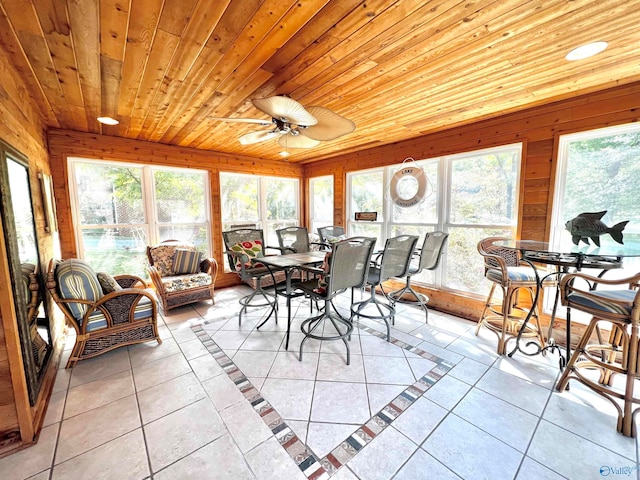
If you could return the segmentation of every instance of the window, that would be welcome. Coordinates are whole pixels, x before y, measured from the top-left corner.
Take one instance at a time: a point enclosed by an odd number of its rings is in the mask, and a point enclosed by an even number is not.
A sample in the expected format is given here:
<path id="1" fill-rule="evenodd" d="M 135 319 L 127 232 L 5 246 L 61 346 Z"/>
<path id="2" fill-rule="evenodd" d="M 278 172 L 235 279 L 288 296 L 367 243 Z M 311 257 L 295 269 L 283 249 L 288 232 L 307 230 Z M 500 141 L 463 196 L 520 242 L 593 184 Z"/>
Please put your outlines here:
<path id="1" fill-rule="evenodd" d="M 438 272 L 424 272 L 415 277 L 415 281 L 440 287 L 483 295 L 488 292 L 489 285 L 484 280 L 482 262 L 477 252 L 477 243 L 483 238 L 496 235 L 514 236 L 517 222 L 517 208 L 521 153 L 521 144 L 516 144 L 479 151 L 414 162 L 423 169 L 428 179 L 426 195 L 423 201 L 415 206 L 401 207 L 393 203 L 390 197 L 388 186 L 394 174 L 407 164 L 399 164 L 383 168 L 350 173 L 347 178 L 349 205 L 349 234 L 375 236 L 380 249 L 388 238 L 403 234 L 419 235 L 421 244 L 426 232 L 440 230 L 449 233 L 448 245 Z M 354 221 L 354 214 L 359 211 L 375 211 L 379 214 L 376 222 Z"/>
<path id="2" fill-rule="evenodd" d="M 334 225 L 334 201 L 333 176 L 324 176 L 309 179 L 309 195 L 310 203 L 309 207 L 310 217 L 310 233 L 316 233 L 318 228 Z"/>
<path id="3" fill-rule="evenodd" d="M 571 245 L 571 237 L 565 226 L 566 222 L 581 213 L 607 211 L 602 221 L 610 227 L 621 221 L 630 220 L 623 232 L 624 245 L 640 248 L 640 211 L 637 198 L 640 185 L 640 125 L 632 124 L 560 136 L 557 168 L 551 237 L 554 246 Z M 606 278 L 624 278 L 640 271 L 640 257 L 626 257 L 623 263 L 623 269 L 606 272 Z M 601 245 L 616 244 L 607 233 L 600 237 Z M 590 275 L 599 272 L 585 272 Z"/>
<path id="4" fill-rule="evenodd" d="M 208 256 L 210 249 L 210 235 L 208 177 L 206 172 L 190 169 L 178 169 L 143 166 L 121 163 L 112 163 L 70 158 L 69 164 L 72 207 L 80 257 L 86 260 L 97 271 L 106 271 L 112 274 L 130 273 L 146 277 L 146 246 L 170 239 L 176 239 L 192 242 Z"/>
<path id="5" fill-rule="evenodd" d="M 260 228 L 264 230 L 265 242 L 269 245 L 278 245 L 277 237 L 275 233 L 277 229 L 299 225 L 299 179 L 272 177 L 262 177 L 251 175 L 224 173 L 220 173 L 222 223 L 223 231 L 244 227 Z"/>

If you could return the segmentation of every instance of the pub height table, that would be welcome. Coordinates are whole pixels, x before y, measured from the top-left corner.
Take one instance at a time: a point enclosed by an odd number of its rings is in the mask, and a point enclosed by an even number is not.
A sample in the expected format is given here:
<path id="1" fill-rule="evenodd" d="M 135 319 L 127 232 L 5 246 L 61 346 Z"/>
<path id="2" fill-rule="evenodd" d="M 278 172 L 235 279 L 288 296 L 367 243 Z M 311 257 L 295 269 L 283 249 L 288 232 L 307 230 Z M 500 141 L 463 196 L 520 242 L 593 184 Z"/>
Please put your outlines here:
<path id="1" fill-rule="evenodd" d="M 533 268 L 536 278 L 536 287 L 532 307 L 527 314 L 516 338 L 515 346 L 507 356 L 511 357 L 518 351 L 528 356 L 532 356 L 550 351 L 559 353 L 559 364 L 561 371 L 569 360 L 571 353 L 571 325 L 567 322 L 566 328 L 566 346 L 562 347 L 555 342 L 552 336 L 553 326 L 556 316 L 560 292 L 559 287 L 562 276 L 571 271 L 579 271 L 583 269 L 595 269 L 601 272 L 597 275 L 600 279 L 609 270 L 621 268 L 623 257 L 640 256 L 640 249 L 636 246 L 630 246 L 613 243 L 604 243 L 599 247 L 592 245 L 569 246 L 555 247 L 546 242 L 527 240 L 509 240 L 498 243 L 503 247 L 512 248 L 521 252 L 522 259 Z M 534 341 L 529 341 L 522 347 L 522 336 L 534 312 L 533 305 L 537 305 L 545 281 L 555 276 L 557 279 L 555 295 L 546 342 L 543 346 Z M 556 267 L 552 272 L 545 271 L 540 272 L 536 266 L 541 264 Z M 563 347 L 565 351 L 565 357 L 560 353 Z"/>

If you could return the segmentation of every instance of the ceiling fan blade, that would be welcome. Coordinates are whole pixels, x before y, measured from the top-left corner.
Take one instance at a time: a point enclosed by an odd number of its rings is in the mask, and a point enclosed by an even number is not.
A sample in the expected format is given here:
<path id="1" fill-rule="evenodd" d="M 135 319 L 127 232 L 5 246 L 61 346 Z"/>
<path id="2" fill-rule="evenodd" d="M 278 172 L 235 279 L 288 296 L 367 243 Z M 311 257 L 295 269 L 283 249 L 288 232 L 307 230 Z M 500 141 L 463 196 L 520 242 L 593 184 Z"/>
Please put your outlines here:
<path id="1" fill-rule="evenodd" d="M 304 135 L 316 140 L 325 141 L 334 139 L 354 131 L 356 127 L 355 123 L 326 108 L 317 106 L 312 106 L 307 108 L 311 114 L 318 119 L 317 125 L 311 126 L 304 129 Z"/>
<path id="2" fill-rule="evenodd" d="M 265 131 L 252 132 L 245 134 L 239 137 L 239 142 L 244 145 L 247 145 L 257 143 L 275 138 L 282 134 L 277 131 L 273 131 L 269 130 Z"/>
<path id="3" fill-rule="evenodd" d="M 272 125 L 273 122 L 270 120 L 255 119 L 247 118 L 241 118 L 219 117 L 208 117 L 213 120 L 232 122 L 257 124 L 264 125 Z"/>
<path id="4" fill-rule="evenodd" d="M 312 115 L 298 102 L 288 97 L 280 96 L 274 96 L 266 98 L 252 100 L 253 105 L 258 109 L 274 118 L 281 120 L 287 123 L 302 126 L 309 126 L 318 124 L 318 120 Z"/>
<path id="5" fill-rule="evenodd" d="M 281 137 L 278 141 L 279 145 L 286 148 L 311 148 L 316 146 L 320 144 L 320 141 L 314 140 L 301 133 L 294 136 L 290 133 Z"/>

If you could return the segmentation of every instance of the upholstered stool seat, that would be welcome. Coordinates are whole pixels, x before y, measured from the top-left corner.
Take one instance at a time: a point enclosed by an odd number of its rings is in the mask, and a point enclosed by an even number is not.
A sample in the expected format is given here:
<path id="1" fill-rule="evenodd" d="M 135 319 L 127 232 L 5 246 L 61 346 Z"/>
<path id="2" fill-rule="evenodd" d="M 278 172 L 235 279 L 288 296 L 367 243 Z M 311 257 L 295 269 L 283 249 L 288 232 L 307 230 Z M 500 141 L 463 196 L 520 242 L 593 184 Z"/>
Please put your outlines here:
<path id="1" fill-rule="evenodd" d="M 640 403 L 640 396 L 634 396 L 634 389 L 638 374 L 639 337 L 638 332 L 640 321 L 640 274 L 630 278 L 619 280 L 609 280 L 577 273 L 565 276 L 560 284 L 562 304 L 567 307 L 567 323 L 571 322 L 571 310 L 575 309 L 591 314 L 592 318 L 577 345 L 557 385 L 558 391 L 564 391 L 571 379 L 577 380 L 609 400 L 618 411 L 617 430 L 627 436 L 636 436 L 633 421 L 633 403 Z M 591 343 L 593 333 L 600 329 L 610 329 L 608 340 Z M 604 285 L 611 287 L 624 287 L 613 290 L 595 289 Z M 616 376 L 623 376 L 621 383 L 614 382 Z"/>

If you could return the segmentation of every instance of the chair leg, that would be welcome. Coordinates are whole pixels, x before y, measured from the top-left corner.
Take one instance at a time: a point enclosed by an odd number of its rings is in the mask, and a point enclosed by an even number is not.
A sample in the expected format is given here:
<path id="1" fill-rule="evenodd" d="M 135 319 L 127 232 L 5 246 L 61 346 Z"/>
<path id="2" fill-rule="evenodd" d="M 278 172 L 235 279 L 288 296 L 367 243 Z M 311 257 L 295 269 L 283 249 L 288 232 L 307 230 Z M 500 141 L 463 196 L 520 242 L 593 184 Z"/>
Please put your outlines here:
<path id="1" fill-rule="evenodd" d="M 579 342 L 556 385 L 556 389 L 561 392 L 563 392 L 567 386 L 569 380 L 569 376 L 575 369 L 575 365 L 579 358 L 582 354 L 589 340 L 591 335 L 595 328 L 597 321 L 598 320 L 592 319 Z M 571 322 L 570 308 L 567 308 L 567 323 Z"/>
<path id="2" fill-rule="evenodd" d="M 487 312 L 490 307 L 494 292 L 495 292 L 496 284 L 492 283 L 489 293 L 482 312 L 476 326 L 475 333 L 476 337 L 478 335 L 479 331 L 483 324 L 483 321 Z"/>
<path id="3" fill-rule="evenodd" d="M 381 319 L 386 323 L 387 337 L 387 341 L 390 342 L 390 328 L 389 319 L 394 323 L 395 315 L 395 309 L 391 304 L 382 303 L 377 300 L 375 289 L 376 285 L 371 285 L 371 294 L 369 298 L 363 301 L 352 303 L 351 312 L 352 317 L 362 317 L 372 319 Z M 380 315 L 374 315 L 362 313 L 363 311 L 369 304 L 375 305 Z"/>
<path id="4" fill-rule="evenodd" d="M 411 276 L 407 276 L 406 282 L 405 286 L 400 289 L 391 292 L 387 294 L 381 286 L 383 293 L 387 299 L 395 304 L 396 302 L 405 303 L 412 305 L 417 305 L 425 311 L 425 323 L 428 323 L 428 316 L 429 312 L 426 304 L 429 298 L 425 295 L 417 292 L 411 287 Z M 403 299 L 403 297 L 411 297 L 414 299 Z"/>

